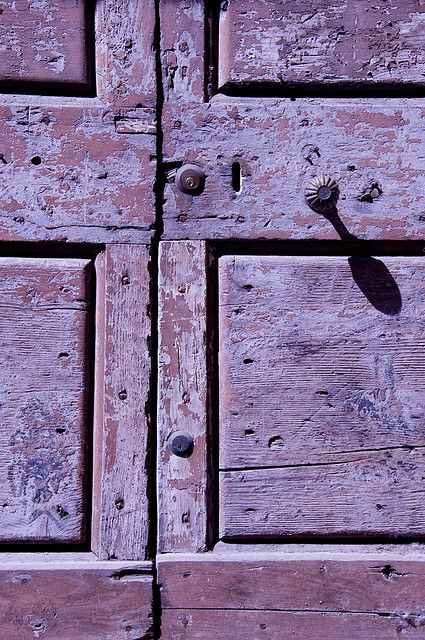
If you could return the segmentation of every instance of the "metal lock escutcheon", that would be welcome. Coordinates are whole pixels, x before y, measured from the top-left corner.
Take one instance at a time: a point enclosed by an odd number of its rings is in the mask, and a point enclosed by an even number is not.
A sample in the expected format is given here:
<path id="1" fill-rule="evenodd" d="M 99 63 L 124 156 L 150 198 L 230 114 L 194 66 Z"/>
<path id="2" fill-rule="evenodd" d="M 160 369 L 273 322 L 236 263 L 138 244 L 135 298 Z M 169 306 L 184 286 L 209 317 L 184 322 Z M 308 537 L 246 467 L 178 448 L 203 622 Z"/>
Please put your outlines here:
<path id="1" fill-rule="evenodd" d="M 184 193 L 192 195 L 199 195 L 204 189 L 206 177 L 204 171 L 198 166 L 194 164 L 183 164 L 177 171 L 175 177 L 175 185 Z"/>

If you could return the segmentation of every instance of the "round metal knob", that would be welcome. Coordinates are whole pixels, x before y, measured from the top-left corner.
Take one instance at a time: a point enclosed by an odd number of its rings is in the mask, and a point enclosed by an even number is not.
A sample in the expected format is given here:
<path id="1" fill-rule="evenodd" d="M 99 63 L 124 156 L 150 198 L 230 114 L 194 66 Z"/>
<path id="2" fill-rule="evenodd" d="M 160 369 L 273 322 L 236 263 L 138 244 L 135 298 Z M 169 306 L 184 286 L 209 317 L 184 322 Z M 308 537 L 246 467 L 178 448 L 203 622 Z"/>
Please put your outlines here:
<path id="1" fill-rule="evenodd" d="M 205 179 L 206 177 L 204 171 L 199 166 L 192 164 L 185 164 L 177 170 L 175 178 L 175 183 L 182 192 L 193 195 L 197 195 L 202 192 L 205 184 Z"/>
<path id="2" fill-rule="evenodd" d="M 325 175 L 317 176 L 308 182 L 307 187 L 306 186 L 305 196 L 307 204 L 313 209 L 317 211 L 325 211 L 335 205 L 339 195 L 339 189 L 337 184 L 331 176 Z"/>
<path id="3" fill-rule="evenodd" d="M 175 455 L 179 457 L 188 457 L 192 454 L 194 447 L 194 440 L 192 435 L 185 432 L 178 431 L 171 434 L 168 440 L 168 447 L 171 452 Z"/>

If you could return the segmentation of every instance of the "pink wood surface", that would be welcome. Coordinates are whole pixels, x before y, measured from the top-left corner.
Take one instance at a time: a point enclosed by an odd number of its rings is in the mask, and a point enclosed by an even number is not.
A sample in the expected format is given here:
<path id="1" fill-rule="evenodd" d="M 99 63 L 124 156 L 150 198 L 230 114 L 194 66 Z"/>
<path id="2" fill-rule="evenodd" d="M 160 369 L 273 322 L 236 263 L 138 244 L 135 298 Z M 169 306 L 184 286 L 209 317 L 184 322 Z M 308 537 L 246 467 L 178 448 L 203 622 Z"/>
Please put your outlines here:
<path id="1" fill-rule="evenodd" d="M 86 260 L 35 259 L 25 258 L 0 258 L 0 383 L 1 391 L 0 414 L 0 542 L 84 542 L 87 522 L 87 450 L 89 408 L 88 404 L 90 339 L 90 262 Z"/>
<path id="2" fill-rule="evenodd" d="M 425 67 L 423 24 L 425 17 L 425 7 L 422 1 L 410 0 L 390 2 L 381 0 L 371 3 L 366 0 L 351 2 L 347 0 L 333 0 L 329 3 L 318 0 L 232 0 L 221 5 L 219 41 L 219 84 L 224 88 L 229 86 L 243 87 L 253 83 L 272 83 L 282 88 L 289 83 L 319 84 L 322 88 L 340 83 L 350 83 L 374 85 L 401 83 L 424 83 Z"/>
<path id="3" fill-rule="evenodd" d="M 148 450 L 148 432 L 150 421 L 150 341 L 151 321 L 149 315 L 150 296 L 149 267 L 149 246 L 111 245 L 99 256 L 96 263 L 97 279 L 95 400 L 92 549 L 100 558 L 133 559 L 144 559 L 147 554 L 149 516 L 148 487 L 149 473 L 154 457 L 153 452 Z"/>

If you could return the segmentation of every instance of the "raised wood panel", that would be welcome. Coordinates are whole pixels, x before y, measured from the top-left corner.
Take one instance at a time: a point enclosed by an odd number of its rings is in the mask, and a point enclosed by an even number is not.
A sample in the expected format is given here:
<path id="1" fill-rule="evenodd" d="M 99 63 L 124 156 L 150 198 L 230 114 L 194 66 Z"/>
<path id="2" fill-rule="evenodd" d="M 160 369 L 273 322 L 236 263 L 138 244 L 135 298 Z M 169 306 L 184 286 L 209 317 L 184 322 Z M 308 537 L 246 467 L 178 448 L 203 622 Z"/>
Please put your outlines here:
<path id="1" fill-rule="evenodd" d="M 218 100 L 206 105 L 181 106 L 168 104 L 164 110 L 164 161 L 169 162 L 196 162 L 206 173 L 205 191 L 199 196 L 183 194 L 172 181 L 165 188 L 164 239 L 246 238 L 251 239 L 332 239 L 357 237 L 364 239 L 422 239 L 424 228 L 425 191 L 424 186 L 425 167 L 423 149 L 425 145 L 423 130 L 424 104 L 421 100 L 347 100 L 343 102 L 330 99 L 265 100 L 241 99 L 225 104 Z M 339 183 L 340 193 L 337 209 L 326 217 L 311 210 L 305 201 L 305 190 L 310 178 L 327 173 Z M 232 166 L 239 162 L 241 170 L 241 191 L 232 188 Z"/>
<path id="2" fill-rule="evenodd" d="M 272 83 L 281 88 L 286 85 L 313 84 L 322 86 L 343 83 L 375 85 L 405 83 L 424 84 L 425 76 L 424 36 L 425 4 L 420 0 L 391 1 L 381 0 L 372 3 L 362 0 L 354 3 L 347 0 L 335 0 L 328 2 L 317 0 L 285 1 L 255 0 L 235 0 L 221 4 L 219 40 L 219 84 L 221 88 L 244 87 L 251 84 Z"/>
<path id="3" fill-rule="evenodd" d="M 86 457 L 88 418 L 90 323 L 90 261 L 76 260 L 13 258 L 0 258 L 0 488 L 0 541 L 5 542 L 33 541 L 42 542 L 83 542 L 85 537 L 87 501 Z"/>
<path id="4" fill-rule="evenodd" d="M 159 362 L 158 391 L 158 543 L 160 551 L 204 551 L 207 546 L 212 522 L 208 512 L 208 482 L 207 423 L 208 419 L 207 396 L 207 287 L 208 257 L 206 246 L 204 242 L 165 242 L 160 245 L 159 281 Z M 193 453 L 188 457 L 179 457 L 171 453 L 168 447 L 169 436 L 178 431 L 187 433 L 195 439 Z"/>
<path id="5" fill-rule="evenodd" d="M 329 257 L 225 256 L 219 259 L 219 311 L 220 333 L 219 361 L 220 407 L 220 533 L 224 536 L 349 536 L 416 536 L 424 534 L 423 486 L 425 433 L 422 391 L 423 365 L 423 258 L 360 258 Z"/>
<path id="6" fill-rule="evenodd" d="M 140 638 L 147 640 L 153 637 L 152 602 L 152 576 L 150 563 L 139 563 L 101 562 L 91 558 L 87 559 L 82 555 L 73 560 L 71 555 L 26 554 L 0 555 L 0 626 L 2 637 L 17 640 L 33 640 L 38 637 L 47 640 L 69 640 L 75 637 L 79 640 L 126 640 Z"/>
<path id="7" fill-rule="evenodd" d="M 86 91 L 90 89 L 92 60 L 91 59 L 91 44 L 94 39 L 94 26 L 92 18 L 92 2 L 84 0 L 55 0 L 36 2 L 28 0 L 3 0 L 0 5 L 0 39 L 3 44 L 0 55 L 0 82 L 3 89 L 21 89 L 28 85 L 41 91 L 58 84 L 65 89 Z"/>
<path id="8" fill-rule="evenodd" d="M 150 335 L 151 331 L 150 308 L 149 246 L 110 245 L 97 259 L 96 350 L 93 504 L 92 531 L 92 549 L 100 558 L 132 559 L 137 560 L 146 558 L 149 527 L 149 472 L 153 459 L 153 452 L 149 450 L 150 400 Z"/>
<path id="9" fill-rule="evenodd" d="M 125 118 L 101 108 L 62 107 L 4 107 L 0 109 L 0 177 L 1 181 L 0 240 L 46 240 L 88 242 L 141 242 L 150 240 L 155 217 L 153 185 L 155 178 L 155 136 L 151 134 L 154 115 L 151 110 L 137 109 Z M 117 123 L 131 122 L 138 119 L 139 135 L 117 132 Z"/>

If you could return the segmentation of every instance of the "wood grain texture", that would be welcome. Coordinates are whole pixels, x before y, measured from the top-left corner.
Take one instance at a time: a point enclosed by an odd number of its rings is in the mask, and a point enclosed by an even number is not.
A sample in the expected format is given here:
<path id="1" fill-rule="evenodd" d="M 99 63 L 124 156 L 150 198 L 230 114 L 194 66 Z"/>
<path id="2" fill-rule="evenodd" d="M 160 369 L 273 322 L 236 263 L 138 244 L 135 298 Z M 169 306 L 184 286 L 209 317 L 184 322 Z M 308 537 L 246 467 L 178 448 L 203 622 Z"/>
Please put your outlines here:
<path id="1" fill-rule="evenodd" d="M 423 360 L 423 258 L 395 258 L 293 257 L 227 256 L 220 259 L 220 345 L 219 349 L 220 401 L 221 534 L 225 536 L 332 535 L 419 535 L 423 534 L 424 410 L 422 394 Z"/>
<path id="2" fill-rule="evenodd" d="M 152 234 L 151 227 L 155 220 L 153 186 L 155 178 L 155 136 L 117 133 L 114 120 L 120 115 L 101 108 L 21 107 L 0 108 L 0 175 L 1 179 L 0 240 L 45 240 L 85 242 L 133 242 L 148 241 Z M 128 114 L 129 118 L 137 116 L 152 124 L 154 120 L 154 112 L 140 109 Z"/>
<path id="3" fill-rule="evenodd" d="M 207 258 L 206 245 L 202 242 L 164 242 L 160 246 L 159 281 L 159 347 L 158 402 L 158 488 L 159 550 L 164 551 L 201 551 L 205 549 L 208 537 L 207 477 L 208 473 L 207 432 Z M 194 439 L 194 451 L 189 458 L 177 457 L 168 450 L 168 438 L 176 431 L 188 432 Z"/>
<path id="4" fill-rule="evenodd" d="M 117 107 L 156 107 L 156 75 L 154 41 L 155 19 L 155 3 L 150 0 L 103 0 L 98 3 L 96 14 L 96 47 L 98 96 L 108 104 Z"/>
<path id="5" fill-rule="evenodd" d="M 100 255 L 96 265 L 98 277 L 96 343 L 94 465 L 92 537 L 92 548 L 100 558 L 145 559 L 148 534 L 148 450 L 150 367 L 150 316 L 149 246 L 106 246 L 105 253 Z"/>
<path id="6" fill-rule="evenodd" d="M 0 40 L 2 44 L 0 56 L 0 80 L 3 88 L 25 89 L 26 84 L 43 92 L 43 85 L 49 87 L 59 84 L 66 91 L 67 86 L 82 91 L 90 89 L 90 70 L 92 62 L 89 58 L 88 44 L 94 37 L 93 25 L 89 20 L 89 4 L 82 0 L 60 0 L 32 2 L 28 0 L 3 0 L 0 4 L 1 13 L 0 32 Z"/>
<path id="7" fill-rule="evenodd" d="M 185 609 L 164 612 L 162 620 L 162 639 L 167 640 L 202 640 L 206 637 L 210 640 L 247 640 L 280 640 L 284 637 L 293 640 L 303 640 L 307 637 L 331 638 L 335 640 L 399 640 L 401 632 L 405 632 L 412 637 L 421 637 L 423 622 L 422 614 L 413 617 L 394 614 L 384 616 L 379 614 L 371 613 L 354 614 L 350 613 L 338 613 L 254 611 L 230 611 L 210 610 L 204 611 Z"/>
<path id="8" fill-rule="evenodd" d="M 65 558 L 61 555 L 33 554 L 32 560 L 29 554 L 0 555 L 0 626 L 3 637 L 15 640 L 32 640 L 37 637 L 46 640 L 69 640 L 74 637 L 80 640 L 149 640 L 152 636 L 152 576 L 149 563 L 139 563 L 101 562 L 93 560 Z"/>
<path id="9" fill-rule="evenodd" d="M 424 561 L 423 548 L 418 545 L 402 551 L 397 547 L 368 549 L 358 546 L 356 552 L 339 548 L 323 550 L 319 545 L 310 546 L 314 551 L 294 551 L 286 545 L 284 551 L 260 551 L 232 552 L 200 554 L 169 554 L 158 557 L 158 580 L 161 587 L 161 599 L 163 611 L 169 610 L 175 612 L 180 609 L 198 610 L 203 614 L 209 609 L 228 610 L 234 612 L 238 610 L 277 611 L 297 611 L 331 613 L 367 613 L 421 616 L 424 609 Z"/>
<path id="10" fill-rule="evenodd" d="M 323 85 L 341 83 L 370 84 L 425 83 L 425 66 L 423 28 L 425 17 L 425 4 L 420 0 L 391 1 L 381 0 L 373 3 L 363 0 L 354 3 L 346 0 L 335 0 L 331 3 L 318 0 L 287 1 L 253 0 L 235 0 L 225 4 L 220 16 L 219 84 L 225 89 L 229 84 L 237 87 L 262 82 L 273 83 L 280 87 L 286 84 L 314 83 Z"/>
<path id="11" fill-rule="evenodd" d="M 204 84 L 205 74 L 205 3 L 201 0 L 161 0 L 160 5 L 163 90 L 166 101 L 174 102 L 187 101 L 203 102 L 205 90 Z"/>
<path id="12" fill-rule="evenodd" d="M 90 340 L 90 262 L 86 260 L 0 258 L 0 530 L 0 542 L 83 542 L 85 538 L 87 501 L 86 454 L 87 441 Z"/>
<path id="13" fill-rule="evenodd" d="M 207 105 L 166 105 L 164 111 L 164 161 L 169 162 L 197 162 L 206 172 L 205 192 L 197 196 L 183 195 L 172 182 L 165 187 L 164 239 L 246 238 L 251 239 L 335 239 L 355 236 L 365 239 L 419 239 L 423 238 L 425 201 L 424 176 L 424 103 L 420 100 L 386 99 L 367 100 L 299 99 L 293 101 L 286 99 L 239 99 L 226 104 L 217 99 Z M 330 174 L 339 184 L 340 198 L 337 204 L 338 214 L 327 218 L 311 210 L 305 202 L 304 193 L 309 179 L 320 174 Z M 240 193 L 232 189 L 232 165 L 235 161 L 241 165 L 242 183 Z"/>

